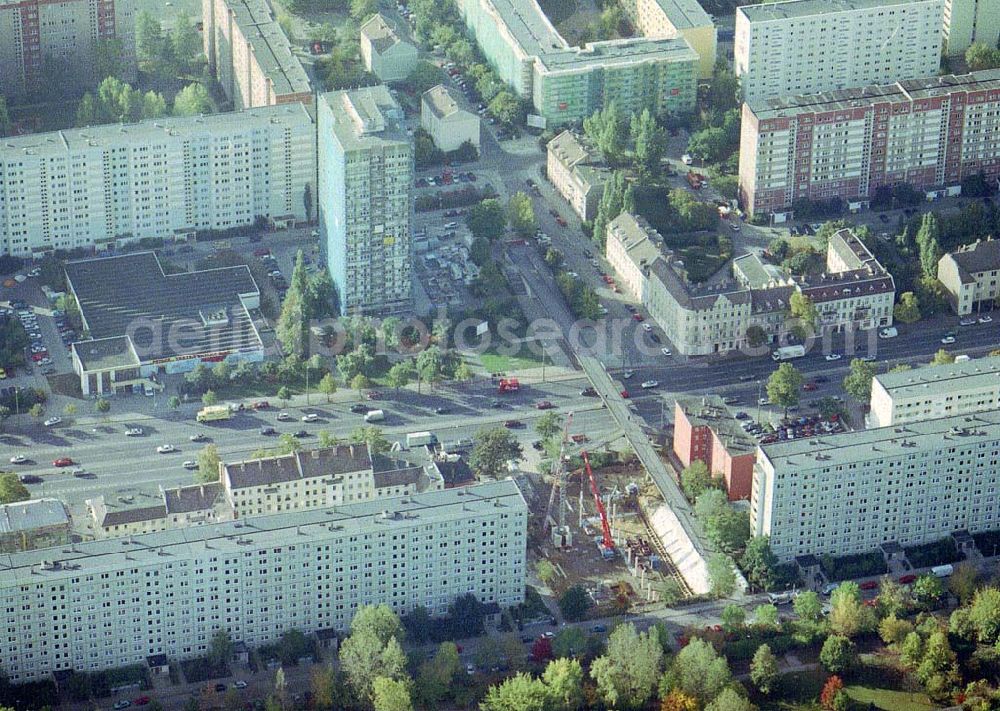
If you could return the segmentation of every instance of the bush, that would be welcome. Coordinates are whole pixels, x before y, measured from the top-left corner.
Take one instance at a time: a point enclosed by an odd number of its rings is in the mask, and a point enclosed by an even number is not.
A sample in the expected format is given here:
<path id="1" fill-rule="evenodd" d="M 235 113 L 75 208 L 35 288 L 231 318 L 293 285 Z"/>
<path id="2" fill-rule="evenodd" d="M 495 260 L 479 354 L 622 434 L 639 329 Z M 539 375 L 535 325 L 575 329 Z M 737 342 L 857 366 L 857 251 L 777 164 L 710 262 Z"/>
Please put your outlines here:
<path id="1" fill-rule="evenodd" d="M 184 676 L 189 683 L 197 683 L 214 679 L 223 678 L 229 676 L 231 672 L 226 664 L 216 665 L 207 657 L 202 657 L 194 659 L 184 660 L 180 662 Z M 264 651 L 262 648 L 260 656 L 264 656 Z"/>
<path id="2" fill-rule="evenodd" d="M 905 548 L 906 555 L 908 560 L 914 568 L 922 568 L 953 563 L 963 559 L 952 539 L 948 537 L 931 543 Z"/>
<path id="3" fill-rule="evenodd" d="M 821 557 L 821 566 L 828 579 L 832 581 L 837 581 L 862 577 L 870 577 L 886 573 L 887 569 L 884 559 L 877 550 L 869 553 L 838 557 L 834 557 L 827 555 Z"/>

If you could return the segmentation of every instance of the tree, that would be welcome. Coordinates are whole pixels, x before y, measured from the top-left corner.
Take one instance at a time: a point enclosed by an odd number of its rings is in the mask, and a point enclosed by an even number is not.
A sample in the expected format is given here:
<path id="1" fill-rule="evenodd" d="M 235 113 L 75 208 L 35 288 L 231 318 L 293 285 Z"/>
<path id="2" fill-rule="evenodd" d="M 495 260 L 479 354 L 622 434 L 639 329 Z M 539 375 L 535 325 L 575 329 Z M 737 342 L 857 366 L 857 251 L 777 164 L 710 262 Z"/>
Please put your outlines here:
<path id="1" fill-rule="evenodd" d="M 710 127 L 691 134 L 686 151 L 695 159 L 710 163 L 716 163 L 724 159 L 731 149 L 731 142 L 723 128 Z"/>
<path id="2" fill-rule="evenodd" d="M 780 620 L 778 611 L 776 606 L 772 604 L 762 604 L 757 606 L 754 610 L 753 618 L 755 626 L 763 628 L 776 629 L 780 628 Z"/>
<path id="3" fill-rule="evenodd" d="M 793 292 L 789 300 L 789 312 L 791 317 L 797 321 L 792 327 L 792 332 L 801 340 L 807 339 L 815 332 L 819 317 L 818 311 L 812 299 L 807 295 L 800 292 Z"/>
<path id="4" fill-rule="evenodd" d="M 604 245 L 606 238 L 606 229 L 608 224 L 620 215 L 624 207 L 624 198 L 626 191 L 626 180 L 623 171 L 615 171 L 606 182 L 599 203 L 593 226 L 593 240 L 600 245 Z"/>
<path id="5" fill-rule="evenodd" d="M 555 658 L 568 658 L 583 654 L 587 646 L 587 633 L 580 627 L 566 627 L 559 632 L 553 640 L 552 647 L 553 654 Z"/>
<path id="6" fill-rule="evenodd" d="M 6 136 L 10 134 L 12 129 L 12 124 L 6 99 L 6 98 L 0 95 L 0 137 Z"/>
<path id="7" fill-rule="evenodd" d="M 779 672 L 777 660 L 766 643 L 757 648 L 752 660 L 750 670 L 750 677 L 755 686 L 765 695 L 769 694 Z"/>
<path id="8" fill-rule="evenodd" d="M 523 236 L 528 236 L 534 234 L 537 227 L 537 222 L 531 198 L 523 192 L 517 192 L 508 200 L 507 216 L 510 226 L 517 232 Z"/>
<path id="9" fill-rule="evenodd" d="M 851 638 L 873 627 L 874 622 L 872 609 L 863 604 L 858 584 L 853 582 L 842 582 L 833 592 L 831 596 L 831 609 L 829 617 L 830 627 L 835 635 Z"/>
<path id="10" fill-rule="evenodd" d="M 970 71 L 978 71 L 992 69 L 1000 67 L 1000 49 L 995 48 L 981 42 L 975 42 L 968 47 L 965 53 L 965 60 Z"/>
<path id="11" fill-rule="evenodd" d="M 590 597 L 586 590 L 581 585 L 574 585 L 568 589 L 560 598 L 558 604 L 563 616 L 567 621 L 574 622 L 585 619 L 586 616 L 592 604 Z"/>
<path id="12" fill-rule="evenodd" d="M 371 450 L 372 454 L 381 454 L 390 450 L 391 445 L 379 427 L 366 425 L 356 429 L 350 434 L 349 439 L 352 443 L 363 443 L 368 445 Z"/>
<path id="13" fill-rule="evenodd" d="M 181 399 L 177 396 L 170 396 L 168 399 L 167 404 L 170 409 L 178 409 L 181 404 Z"/>
<path id="14" fill-rule="evenodd" d="M 624 156 L 628 139 L 628 119 L 620 110 L 617 102 L 611 101 L 603 109 L 599 109 L 589 117 L 585 118 L 583 123 L 584 131 L 601 153 L 603 158 L 611 166 L 621 165 L 624 161 Z"/>
<path id="15" fill-rule="evenodd" d="M 746 615 L 745 611 L 741 606 L 734 604 L 729 604 L 721 611 L 721 617 L 723 629 L 728 633 L 733 633 L 743 628 L 745 623 Z"/>
<path id="16" fill-rule="evenodd" d="M 656 631 L 639 633 L 630 622 L 616 627 L 609 636 L 606 654 L 594 660 L 590 673 L 596 683 L 598 695 L 611 707 L 641 707 L 651 696 L 661 673 L 663 662 L 663 650 Z"/>
<path id="17" fill-rule="evenodd" d="M 854 645 L 849 638 L 839 635 L 830 635 L 824 643 L 819 658 L 822 665 L 829 671 L 833 673 L 840 673 L 850 668 L 856 653 Z"/>
<path id="18" fill-rule="evenodd" d="M 12 472 L 4 472 L 0 474 L 0 504 L 8 504 L 30 499 L 31 497 L 29 492 L 16 474 Z"/>
<path id="19" fill-rule="evenodd" d="M 380 677 L 400 681 L 407 680 L 406 659 L 399 642 L 403 637 L 402 627 L 398 617 L 385 604 L 376 606 L 368 605 L 359 607 L 351 624 L 351 635 L 342 643 L 339 653 L 340 664 L 352 689 L 361 701 L 370 703 L 375 693 L 375 680 Z"/>
<path id="20" fill-rule="evenodd" d="M 410 692 L 410 685 L 408 680 L 400 680 L 379 676 L 374 679 L 373 686 L 373 706 L 376 711 L 412 711 L 413 707 Z"/>
<path id="21" fill-rule="evenodd" d="M 414 369 L 411 361 L 407 360 L 398 362 L 391 367 L 386 375 L 386 383 L 397 390 L 406 386 L 411 380 L 414 374 Z"/>
<path id="22" fill-rule="evenodd" d="M 376 0 L 351 0 L 350 7 L 350 14 L 353 20 L 358 23 L 364 22 L 378 11 L 378 5 Z"/>
<path id="23" fill-rule="evenodd" d="M 583 672 L 579 661 L 575 659 L 558 658 L 548 663 L 542 677 L 547 690 L 548 702 L 547 708 L 553 711 L 575 711 L 584 704 L 583 681 Z"/>
<path id="24" fill-rule="evenodd" d="M 879 634 L 882 640 L 888 645 L 897 645 L 902 643 L 905 639 L 914 629 L 912 624 L 907 620 L 897 618 L 895 614 L 891 614 L 884 618 L 879 625 Z"/>
<path id="25" fill-rule="evenodd" d="M 441 350 L 437 345 L 431 345 L 420 352 L 417 356 L 415 364 L 419 382 L 424 382 L 428 383 L 432 386 L 441 379 L 444 360 Z"/>
<path id="26" fill-rule="evenodd" d="M 909 667 L 914 667 L 919 663 L 923 653 L 923 640 L 918 632 L 914 631 L 907 634 L 900 647 L 900 658 L 903 664 Z"/>
<path id="27" fill-rule="evenodd" d="M 943 254 L 939 244 L 940 236 L 940 229 L 937 216 L 934 212 L 926 212 L 923 216 L 920 227 L 915 236 L 915 242 L 918 248 L 921 271 L 925 278 L 936 278 L 937 270 L 937 264 Z"/>
<path id="28" fill-rule="evenodd" d="M 745 697 L 740 695 L 733 687 L 728 687 L 721 692 L 713 701 L 705 706 L 705 711 L 756 711 L 756 707 Z"/>
<path id="29" fill-rule="evenodd" d="M 523 455 L 522 447 L 512 433 L 502 427 L 494 428 L 484 427 L 479 430 L 476 436 L 476 442 L 469 460 L 470 467 L 482 477 L 497 479 L 502 473 L 507 471 L 508 461 L 520 461 Z"/>
<path id="30" fill-rule="evenodd" d="M 299 356 L 305 355 L 308 350 L 308 326 L 311 316 L 307 302 L 308 275 L 305 269 L 304 254 L 299 249 L 296 259 L 288 290 L 284 298 L 275 331 L 278 340 L 286 353 Z"/>
<path id="31" fill-rule="evenodd" d="M 695 502 L 695 514 L 702 522 L 709 539 L 725 552 L 732 553 L 742 549 L 750 536 L 749 517 L 746 512 L 738 511 L 730 506 L 725 493 L 718 489 L 713 488 L 704 492 Z"/>
<path id="32" fill-rule="evenodd" d="M 198 469 L 196 475 L 196 480 L 200 482 L 209 483 L 219 481 L 220 475 L 220 464 L 221 460 L 216 445 L 210 444 L 204 447 L 199 453 L 197 458 L 198 464 Z"/>
<path id="33" fill-rule="evenodd" d="M 925 685 L 936 675 L 944 673 L 955 664 L 956 656 L 949 643 L 947 633 L 942 630 L 937 630 L 928 637 L 920 664 L 917 668 L 917 676 Z"/>
<path id="34" fill-rule="evenodd" d="M 880 582 L 879 594 L 877 598 L 879 612 L 884 615 L 901 615 L 907 611 L 911 603 L 911 597 L 909 588 L 897 582 L 888 576 L 884 576 Z"/>
<path id="35" fill-rule="evenodd" d="M 218 398 L 216 394 L 213 390 L 209 389 L 203 394 L 201 399 L 203 405 L 207 407 L 216 405 L 218 402 Z"/>
<path id="36" fill-rule="evenodd" d="M 709 580 L 710 592 L 714 597 L 720 598 L 730 596 L 736 590 L 736 575 L 732 560 L 723 553 L 714 553 L 709 558 L 706 565 Z"/>
<path id="37" fill-rule="evenodd" d="M 660 687 L 671 691 L 678 690 L 696 699 L 701 705 L 705 705 L 718 696 L 720 692 L 732 682 L 732 675 L 725 658 L 718 655 L 710 643 L 700 638 L 694 638 L 678 652 L 662 680 Z"/>
<path id="38" fill-rule="evenodd" d="M 972 599 L 979 586 L 979 572 L 975 566 L 967 561 L 963 561 L 955 565 L 953 572 L 949 580 L 949 589 L 956 597 L 962 605 L 968 604 Z"/>
<path id="39" fill-rule="evenodd" d="M 189 17 L 185 14 L 180 14 L 174 21 L 174 25 L 170 39 L 175 56 L 186 65 L 189 65 L 192 59 L 201 55 L 202 45 L 198 32 Z"/>
<path id="40" fill-rule="evenodd" d="M 457 648 L 454 642 L 442 642 L 433 658 L 422 663 L 419 668 L 415 685 L 415 695 L 421 705 L 433 708 L 443 699 L 447 696 L 450 687 L 461 668 L 461 662 Z"/>
<path id="41" fill-rule="evenodd" d="M 234 652 L 235 646 L 227 629 L 223 628 L 219 628 L 214 632 L 210 641 L 209 648 L 207 656 L 214 667 L 219 668 L 227 665 Z"/>
<path id="42" fill-rule="evenodd" d="M 337 390 L 336 380 L 332 373 L 326 373 L 320 381 L 318 387 L 319 392 L 325 395 L 328 403 L 331 401 L 331 397 Z"/>
<path id="43" fill-rule="evenodd" d="M 543 681 L 534 678 L 527 674 L 519 673 L 495 686 L 490 687 L 485 698 L 480 704 L 481 711 L 545 711 L 549 698 L 548 691 Z"/>
<path id="44" fill-rule="evenodd" d="M 660 711 L 699 711 L 699 705 L 697 700 L 681 691 L 676 689 L 671 691 L 664 696 L 661 703 Z"/>
<path id="45" fill-rule="evenodd" d="M 876 364 L 857 358 L 851 360 L 849 374 L 843 379 L 843 385 L 846 392 L 860 403 L 867 403 L 871 397 L 872 382 L 876 374 Z"/>
<path id="46" fill-rule="evenodd" d="M 100 398 L 95 401 L 95 409 L 100 413 L 105 414 L 109 412 L 111 408 L 111 405 L 109 401 L 103 398 Z"/>
<path id="47" fill-rule="evenodd" d="M 816 622 L 820 620 L 822 616 L 822 604 L 817 593 L 810 591 L 806 591 L 799 594 L 795 599 L 793 606 L 794 611 L 799 618 L 811 622 Z"/>
<path id="48" fill-rule="evenodd" d="M 935 353 L 929 365 L 940 365 L 955 363 L 955 355 L 942 348 Z"/>
<path id="49" fill-rule="evenodd" d="M 921 314 L 919 306 L 919 301 L 913 291 L 908 291 L 901 294 L 898 302 L 893 309 L 893 315 L 896 320 L 905 323 L 913 323 L 917 321 L 921 318 Z"/>
<path id="50" fill-rule="evenodd" d="M 778 561 L 769 546 L 769 538 L 765 536 L 758 536 L 750 539 L 747 543 L 741 559 L 741 567 L 745 571 L 748 582 L 757 589 L 766 589 L 770 587 Z"/>
<path id="51" fill-rule="evenodd" d="M 632 136 L 635 147 L 634 151 L 636 167 L 642 176 L 649 178 L 659 174 L 661 160 L 666 150 L 666 133 L 658 124 L 647 107 L 634 122 Z"/>
<path id="52" fill-rule="evenodd" d="M 993 587 L 986 587 L 976 592 L 969 607 L 969 620 L 975 630 L 978 640 L 984 644 L 995 644 L 1000 638 L 1000 590 Z"/>
<path id="53" fill-rule="evenodd" d="M 535 422 L 535 429 L 539 436 L 544 440 L 550 440 L 556 438 L 562 431 L 563 417 L 557 413 L 551 411 L 546 413 Z"/>
<path id="54" fill-rule="evenodd" d="M 207 89 L 201 83 L 191 83 L 180 90 L 174 99 L 173 116 L 194 116 L 213 113 L 215 108 Z"/>
<path id="55" fill-rule="evenodd" d="M 502 237 L 507 225 L 507 215 L 500 200 L 493 198 L 487 198 L 472 207 L 467 214 L 466 221 L 473 238 L 483 239 L 489 242 L 493 242 Z"/>
<path id="56" fill-rule="evenodd" d="M 917 578 L 912 587 L 913 596 L 916 603 L 925 609 L 931 609 L 935 607 L 945 593 L 944 583 L 934 575 L 926 574 Z"/>
<path id="57" fill-rule="evenodd" d="M 694 501 L 713 485 L 712 476 L 706 464 L 700 460 L 695 460 L 681 471 L 680 478 L 681 487 L 687 497 L 690 501 Z"/>
<path id="58" fill-rule="evenodd" d="M 504 125 L 511 126 L 522 121 L 524 112 L 522 104 L 515 94 L 505 88 L 497 93 L 489 103 L 488 108 L 498 122 Z"/>
<path id="59" fill-rule="evenodd" d="M 45 414 L 45 408 L 43 404 L 39 403 L 35 403 L 30 407 L 29 412 L 30 416 L 34 418 L 39 419 L 43 418 Z"/>
<path id="60" fill-rule="evenodd" d="M 786 362 L 781 364 L 771 375 L 767 381 L 766 388 L 768 399 L 773 403 L 782 407 L 787 411 L 787 408 L 798 404 L 804 377 L 792 364 Z"/>
<path id="61" fill-rule="evenodd" d="M 820 696 L 821 707 L 827 711 L 840 711 L 840 707 L 837 700 L 846 695 L 843 689 L 843 683 L 840 677 L 836 675 L 832 675 L 827 680 L 822 689 Z"/>
<path id="62" fill-rule="evenodd" d="M 473 378 L 472 368 L 464 361 L 457 366 L 453 375 L 454 380 L 458 382 L 468 382 Z"/>

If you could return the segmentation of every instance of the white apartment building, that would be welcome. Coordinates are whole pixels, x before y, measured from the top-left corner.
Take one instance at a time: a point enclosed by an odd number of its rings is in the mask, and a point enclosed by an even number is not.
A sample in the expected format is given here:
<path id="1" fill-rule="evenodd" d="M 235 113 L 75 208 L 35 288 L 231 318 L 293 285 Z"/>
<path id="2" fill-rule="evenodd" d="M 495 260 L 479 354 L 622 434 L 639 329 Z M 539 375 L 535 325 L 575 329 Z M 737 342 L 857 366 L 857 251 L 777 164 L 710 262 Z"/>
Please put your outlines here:
<path id="1" fill-rule="evenodd" d="M 0 0 L 0 94 L 10 99 L 21 99 L 56 78 L 71 86 L 84 88 L 95 85 L 106 77 L 98 75 L 97 58 L 104 48 L 119 47 L 118 64 L 119 76 L 128 81 L 134 81 L 136 76 L 135 31 L 135 5 L 133 0 L 63 0 L 59 2 L 47 2 L 43 0 Z"/>
<path id="2" fill-rule="evenodd" d="M 239 518 L 333 506 L 440 490 L 444 488 L 443 479 L 432 462 L 413 463 L 385 455 L 372 455 L 366 445 L 355 444 L 297 452 L 292 454 L 253 460 L 221 464 L 222 484 Z"/>
<path id="3" fill-rule="evenodd" d="M 993 48 L 997 47 L 1000 42 L 1000 0 L 944 0 L 943 27 L 944 49 L 947 56 L 962 56 L 972 43 L 981 43 Z"/>
<path id="4" fill-rule="evenodd" d="M 635 26 L 646 38 L 666 38 L 683 37 L 699 56 L 699 78 L 711 78 L 716 60 L 717 44 L 717 31 L 712 17 L 703 8 L 697 0 L 627 0 L 621 5 Z"/>
<path id="5" fill-rule="evenodd" d="M 661 246 L 653 241 L 658 235 L 643 218 L 624 212 L 608 224 L 606 232 L 606 259 L 619 278 L 618 282 L 626 294 L 642 304 L 647 294 L 648 271 L 654 261 L 661 258 Z"/>
<path id="6" fill-rule="evenodd" d="M 480 117 L 475 113 L 461 107 L 453 91 L 444 85 L 439 84 L 423 93 L 421 101 L 420 125 L 432 138 L 436 147 L 446 153 L 459 149 L 463 144 L 468 143 L 478 150 L 480 145 Z"/>
<path id="7" fill-rule="evenodd" d="M 416 46 L 402 37 L 383 14 L 375 14 L 360 26 L 360 51 L 365 68 L 383 82 L 397 82 L 405 80 L 416 65 L 420 55 Z"/>
<path id="8" fill-rule="evenodd" d="M 782 563 L 801 555 L 846 555 L 875 551 L 882 543 L 893 542 L 906 546 L 933 542 L 963 529 L 971 533 L 998 529 L 1000 510 L 996 505 L 1000 475 L 1000 411 L 991 411 L 807 439 L 792 440 L 759 447 L 751 497 L 751 529 L 754 535 L 768 535 L 772 551 Z"/>
<path id="9" fill-rule="evenodd" d="M 287 630 L 296 628 L 308 634 L 323 630 L 346 631 L 358 605 L 385 604 L 403 614 L 420 605 L 439 616 L 457 596 L 472 593 L 482 602 L 508 607 L 524 601 L 527 504 L 512 479 L 406 497 L 160 532 L 124 539 L 77 543 L 71 549 L 53 548 L 8 555 L 0 572 L 0 605 L 6 612 L 8 638 L 0 655 L 0 669 L 12 683 L 40 680 L 61 669 L 88 672 L 145 662 L 155 654 L 180 659 L 204 655 L 216 630 L 227 629 L 233 640 L 254 647 L 275 642 Z"/>
<path id="10" fill-rule="evenodd" d="M 738 7 L 736 13 L 734 49 L 736 75 L 740 79 L 744 100 L 748 102 L 783 96 L 809 94 L 937 75 L 940 63 L 943 0 L 785 0 L 778 2 Z"/>
<path id="11" fill-rule="evenodd" d="M 323 256 L 339 292 L 341 311 L 346 314 L 361 312 L 386 313 L 406 310 L 412 303 L 411 261 L 411 226 L 413 171 L 413 146 L 403 123 L 403 113 L 384 84 L 361 89 L 326 93 L 319 98 L 319 184 L 318 203 Z"/>
<path id="12" fill-rule="evenodd" d="M 115 502 L 102 495 L 85 501 L 96 537 L 121 537 L 235 520 L 236 514 L 221 483 L 213 482 L 160 490 L 160 499 L 157 503 L 143 506 L 122 503 L 119 496 Z"/>
<path id="13" fill-rule="evenodd" d="M 589 146 L 582 135 L 566 130 L 555 136 L 546 146 L 547 157 L 546 166 L 546 176 L 553 186 L 568 203 L 581 220 L 591 221 L 595 218 L 605 185 L 612 173 L 598 153 Z"/>
<path id="14" fill-rule="evenodd" d="M 0 253 L 25 257 L 82 247 L 106 248 L 117 243 L 144 238 L 187 239 L 195 230 L 222 229 L 252 224 L 258 217 L 307 220 L 304 197 L 307 188 L 315 195 L 315 140 L 313 123 L 304 105 L 291 104 L 211 116 L 155 119 L 128 125 L 109 125 L 0 139 Z"/>
<path id="15" fill-rule="evenodd" d="M 878 374 L 873 380 L 868 419 L 870 427 L 884 427 L 902 425 L 917 421 L 1000 409 L 1000 357 L 985 357 L 962 362 L 922 367 L 902 372 Z"/>
<path id="16" fill-rule="evenodd" d="M 977 240 L 971 244 L 962 246 L 958 250 L 944 255 L 938 262 L 937 277 L 947 292 L 953 309 L 962 317 L 982 309 L 984 302 L 990 310 L 1000 293 L 1000 241 L 988 237 L 984 240 Z"/>

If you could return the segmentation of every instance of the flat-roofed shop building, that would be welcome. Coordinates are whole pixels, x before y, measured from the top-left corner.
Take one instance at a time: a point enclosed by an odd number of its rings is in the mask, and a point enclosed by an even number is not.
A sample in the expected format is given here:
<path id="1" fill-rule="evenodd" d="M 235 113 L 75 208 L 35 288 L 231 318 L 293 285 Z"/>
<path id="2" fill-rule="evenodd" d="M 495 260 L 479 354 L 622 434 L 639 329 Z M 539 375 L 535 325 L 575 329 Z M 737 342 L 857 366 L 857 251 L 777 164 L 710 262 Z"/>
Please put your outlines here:
<path id="1" fill-rule="evenodd" d="M 263 360 L 263 344 L 250 312 L 259 309 L 260 292 L 246 265 L 166 275 L 154 252 L 142 252 L 119 256 L 70 262 L 65 265 L 68 292 L 77 300 L 84 332 L 91 338 L 71 344 L 71 359 L 84 395 L 94 396 L 145 387 L 156 373 L 179 373 L 191 370 L 199 363 L 248 361 L 257 362 Z"/>

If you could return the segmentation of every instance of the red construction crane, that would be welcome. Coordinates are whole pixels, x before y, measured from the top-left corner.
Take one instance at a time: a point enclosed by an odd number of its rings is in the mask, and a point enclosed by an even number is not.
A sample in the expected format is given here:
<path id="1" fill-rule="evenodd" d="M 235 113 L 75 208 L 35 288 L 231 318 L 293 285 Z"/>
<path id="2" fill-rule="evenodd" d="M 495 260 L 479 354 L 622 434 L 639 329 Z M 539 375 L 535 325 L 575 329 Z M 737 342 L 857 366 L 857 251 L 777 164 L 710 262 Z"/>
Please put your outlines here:
<path id="1" fill-rule="evenodd" d="M 601 519 L 603 538 L 601 543 L 602 553 L 607 556 L 614 554 L 615 546 L 612 538 L 609 524 L 605 508 L 596 484 L 596 482 L 589 460 L 588 453 L 582 450 L 581 454 L 589 480 L 591 492 Z"/>

